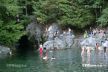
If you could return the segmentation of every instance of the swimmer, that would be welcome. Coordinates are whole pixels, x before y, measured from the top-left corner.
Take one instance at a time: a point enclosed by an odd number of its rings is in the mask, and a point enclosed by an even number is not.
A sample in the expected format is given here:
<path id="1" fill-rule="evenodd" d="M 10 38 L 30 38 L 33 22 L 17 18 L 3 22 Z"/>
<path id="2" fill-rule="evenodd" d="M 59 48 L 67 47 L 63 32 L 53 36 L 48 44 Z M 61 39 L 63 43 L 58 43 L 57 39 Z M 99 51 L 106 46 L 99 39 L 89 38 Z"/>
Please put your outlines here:
<path id="1" fill-rule="evenodd" d="M 42 58 L 43 52 L 43 48 L 41 44 L 39 48 L 40 57 Z"/>

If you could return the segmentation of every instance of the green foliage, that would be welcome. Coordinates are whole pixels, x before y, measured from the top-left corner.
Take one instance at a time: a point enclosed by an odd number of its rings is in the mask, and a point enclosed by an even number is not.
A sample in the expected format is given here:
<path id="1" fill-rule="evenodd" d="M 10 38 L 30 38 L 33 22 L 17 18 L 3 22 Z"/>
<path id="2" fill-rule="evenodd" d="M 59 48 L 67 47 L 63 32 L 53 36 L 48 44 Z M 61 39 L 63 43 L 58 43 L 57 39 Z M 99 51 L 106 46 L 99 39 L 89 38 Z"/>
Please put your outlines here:
<path id="1" fill-rule="evenodd" d="M 20 38 L 22 36 L 25 34 L 26 34 L 24 30 L 24 24 L 25 22 L 21 20 L 21 22 L 20 23 L 16 23 L 15 19 L 16 21 L 15 17 L 16 19 L 16 15 L 20 12 L 19 10 L 20 6 L 17 5 L 17 2 L 19 1 L 15 0 L 0 0 L 0 44 L 1 44 L 9 46 L 13 46 Z M 25 18 L 24 20 L 26 20 Z"/>
<path id="2" fill-rule="evenodd" d="M 18 1 L 16 0 L 1 0 L 0 3 L 0 5 L 7 9 L 6 13 L 7 11 L 7 15 L 9 15 L 10 14 L 14 16 L 15 15 L 19 13 L 19 8 L 21 7 L 17 5 Z M 1 10 L 0 9 L 0 11 L 1 11 Z"/>
<path id="3" fill-rule="evenodd" d="M 23 30 L 23 25 L 19 24 L 16 24 L 15 21 L 10 21 L 9 23 L 5 24 L 2 22 L 0 22 L 0 42 L 1 44 L 10 46 L 17 42 L 20 38 L 21 36 L 25 34 L 25 32 Z"/>
<path id="4" fill-rule="evenodd" d="M 56 18 L 58 14 L 58 10 L 57 5 L 55 1 L 56 0 L 48 0 L 44 1 L 45 0 L 36 2 L 35 3 L 33 7 L 35 11 L 34 14 L 36 14 L 37 18 L 37 20 L 41 23 L 48 23 L 48 22 L 53 20 L 54 22 L 56 19 L 58 18 Z"/>
<path id="5" fill-rule="evenodd" d="M 6 16 L 8 16 L 6 7 L 0 5 L 0 20 L 6 20 L 7 19 Z"/>
<path id="6" fill-rule="evenodd" d="M 83 28 L 88 25 L 92 22 L 94 17 L 93 16 L 90 12 L 90 11 L 82 7 L 80 7 L 77 5 L 74 6 L 73 4 L 73 6 L 69 5 L 67 7 L 63 5 L 60 6 L 62 7 L 60 7 L 63 13 L 64 11 L 64 13 L 61 17 L 59 21 L 59 23 L 64 25 L 69 24 L 76 27 L 81 28 Z M 65 8 L 64 9 L 64 7 L 65 7 Z"/>
<path id="7" fill-rule="evenodd" d="M 87 5 L 101 5 L 103 2 L 103 0 L 75 0 L 77 3 Z"/>
<path id="8" fill-rule="evenodd" d="M 20 22 L 20 24 L 24 26 L 24 29 L 26 29 L 26 27 L 31 21 L 29 17 L 27 16 L 22 16 Z"/>
<path id="9" fill-rule="evenodd" d="M 99 26 L 104 26 L 108 25 L 108 8 L 106 8 L 102 11 L 102 15 L 98 18 L 97 22 L 99 22 Z"/>
<path id="10" fill-rule="evenodd" d="M 38 23 L 43 24 L 50 24 L 56 22 L 62 26 L 72 26 L 74 27 L 83 29 L 84 28 L 87 26 L 90 26 L 92 24 L 97 25 L 96 22 L 100 23 L 99 24 L 99 26 L 104 26 L 108 25 L 108 1 L 106 0 L 0 0 L 0 43 L 7 45 L 12 45 L 16 42 L 17 42 L 20 37 L 25 34 L 25 29 L 27 25 L 30 21 L 30 19 L 28 17 L 29 14 L 27 14 L 29 10 L 29 13 L 32 13 L 32 10 L 34 15 L 36 15 Z M 16 23 L 15 19 L 17 14 L 21 14 L 20 17 L 21 18 L 20 23 L 16 24 Z M 27 8 L 27 6 L 32 6 L 34 10 L 34 11 L 30 8 Z M 24 15 L 25 13 L 26 15 L 26 16 Z"/>
<path id="11" fill-rule="evenodd" d="M 82 6 L 79 6 L 76 2 L 72 1 L 64 0 L 38 0 L 40 1 L 36 1 L 34 4 L 34 10 L 35 10 L 34 14 L 36 14 L 37 18 L 38 21 L 43 24 L 47 24 L 53 22 L 57 22 L 61 25 L 66 25 L 71 24 L 69 25 L 75 26 L 79 28 L 83 28 L 88 25 L 92 23 L 90 22 L 92 22 L 94 17 L 93 16 L 90 12 L 90 11 L 86 9 Z"/>

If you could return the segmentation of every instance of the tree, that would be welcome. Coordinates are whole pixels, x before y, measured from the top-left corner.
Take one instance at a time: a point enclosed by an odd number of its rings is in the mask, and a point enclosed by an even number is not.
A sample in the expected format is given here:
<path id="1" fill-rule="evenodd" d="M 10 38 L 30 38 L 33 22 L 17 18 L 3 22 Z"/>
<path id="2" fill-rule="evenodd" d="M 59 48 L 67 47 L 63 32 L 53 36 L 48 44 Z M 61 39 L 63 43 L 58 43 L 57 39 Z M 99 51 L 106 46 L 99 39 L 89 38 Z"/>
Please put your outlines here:
<path id="1" fill-rule="evenodd" d="M 4 8 L 3 7 L 8 10 L 6 12 L 8 16 L 10 15 L 14 16 L 19 13 L 19 8 L 21 8 L 17 5 L 18 3 L 18 1 L 16 0 L 0 0 L 0 7 Z"/>
<path id="2" fill-rule="evenodd" d="M 35 12 L 34 13 L 37 17 L 37 19 L 40 23 L 44 24 L 48 24 L 52 22 L 57 22 L 61 25 L 71 25 L 79 28 L 83 28 L 88 25 L 90 25 L 93 20 L 94 16 L 93 18 L 93 14 L 91 14 L 89 10 L 83 7 L 82 4 L 80 7 L 78 4 L 75 0 L 71 1 L 67 0 L 37 0 L 39 1 L 34 1 L 34 8 Z"/>
<path id="3" fill-rule="evenodd" d="M 108 25 L 108 8 L 104 8 L 106 9 L 103 9 L 102 14 L 98 19 L 97 22 L 99 22 L 99 26 L 102 26 L 100 27 Z"/>
<path id="4" fill-rule="evenodd" d="M 20 38 L 20 37 L 24 35 L 25 33 L 23 30 L 23 25 L 19 24 L 16 24 L 15 21 L 10 21 L 9 23 L 5 24 L 2 22 L 0 22 L 0 43 L 4 45 L 11 46 L 15 44 Z"/>
<path id="5" fill-rule="evenodd" d="M 16 0 L 0 0 L 0 44 L 7 45 L 7 46 L 11 46 L 15 44 L 20 38 L 22 36 L 25 34 L 24 27 L 23 23 L 24 24 L 25 23 L 24 20 L 17 24 L 16 23 L 16 19 L 15 19 L 17 14 L 19 14 L 20 13 L 19 8 L 20 10 L 20 5 L 19 7 L 17 3 L 19 2 Z"/>

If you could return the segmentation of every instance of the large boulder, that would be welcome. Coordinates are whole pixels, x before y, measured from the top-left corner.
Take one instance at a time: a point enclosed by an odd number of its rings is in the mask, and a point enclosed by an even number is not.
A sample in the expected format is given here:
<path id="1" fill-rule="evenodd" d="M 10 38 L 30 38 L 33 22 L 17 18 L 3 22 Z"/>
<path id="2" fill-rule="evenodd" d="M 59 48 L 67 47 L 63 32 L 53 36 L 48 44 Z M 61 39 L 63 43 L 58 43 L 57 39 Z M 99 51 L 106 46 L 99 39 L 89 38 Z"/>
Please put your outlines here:
<path id="1" fill-rule="evenodd" d="M 46 41 L 43 45 L 43 47 L 46 47 L 48 49 L 55 49 L 53 48 L 60 49 L 64 49 L 65 47 L 65 42 L 61 40 L 58 38 L 56 38 L 56 39 L 48 41 Z"/>
<path id="2" fill-rule="evenodd" d="M 82 47 L 83 46 L 91 46 L 95 47 L 96 43 L 97 43 L 95 38 L 91 37 L 89 37 L 85 39 L 80 43 Z"/>
<path id="3" fill-rule="evenodd" d="M 61 49 L 72 48 L 72 46 L 74 42 L 74 37 L 75 37 L 71 30 L 69 28 L 69 31 L 61 32 L 61 30 L 56 24 L 52 24 L 48 29 L 48 33 L 47 36 L 48 34 L 48 39 L 47 40 L 43 45 L 43 47 L 46 47 L 48 49 L 52 49 L 56 48 L 57 49 Z"/>
<path id="4" fill-rule="evenodd" d="M 47 32 L 48 39 L 46 40 L 53 40 L 55 35 L 58 36 L 60 33 L 61 28 L 55 23 L 51 24 L 53 25 L 50 25 L 47 31 Z"/>

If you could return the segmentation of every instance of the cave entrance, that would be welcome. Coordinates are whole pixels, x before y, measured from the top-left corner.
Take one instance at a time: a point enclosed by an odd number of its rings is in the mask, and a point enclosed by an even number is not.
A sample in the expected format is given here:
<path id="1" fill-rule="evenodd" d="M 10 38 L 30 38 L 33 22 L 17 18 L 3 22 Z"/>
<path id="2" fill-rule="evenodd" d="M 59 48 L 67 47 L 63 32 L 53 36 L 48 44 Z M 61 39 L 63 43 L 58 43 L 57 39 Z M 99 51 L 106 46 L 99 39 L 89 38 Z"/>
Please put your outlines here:
<path id="1" fill-rule="evenodd" d="M 27 35 L 25 35 L 21 37 L 18 42 L 16 48 L 17 54 L 26 54 L 35 50 L 36 50 L 36 45 L 38 44 L 33 45 L 35 44 L 29 40 Z"/>

